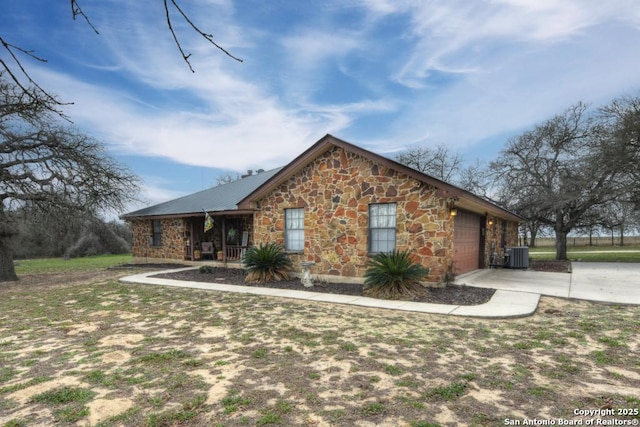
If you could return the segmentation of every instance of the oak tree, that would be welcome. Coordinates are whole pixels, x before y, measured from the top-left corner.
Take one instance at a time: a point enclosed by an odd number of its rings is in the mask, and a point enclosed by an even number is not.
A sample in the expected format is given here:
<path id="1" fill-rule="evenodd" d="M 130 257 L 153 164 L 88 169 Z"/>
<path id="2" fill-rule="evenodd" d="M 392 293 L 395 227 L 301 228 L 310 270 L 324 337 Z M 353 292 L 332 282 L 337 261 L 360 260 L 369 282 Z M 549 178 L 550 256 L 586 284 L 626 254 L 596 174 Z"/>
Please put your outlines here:
<path id="1" fill-rule="evenodd" d="M 509 140 L 497 159 L 490 164 L 499 185 L 499 197 L 503 203 L 522 215 L 552 228 L 556 236 L 556 260 L 567 260 L 567 234 L 582 224 L 585 217 L 593 208 L 614 201 L 625 191 L 625 176 L 622 170 L 616 166 L 616 157 L 620 153 L 610 143 L 610 134 L 603 128 L 602 123 L 587 113 L 587 105 L 578 103 L 560 114 Z"/>
<path id="2" fill-rule="evenodd" d="M 45 96 L 36 88 L 26 88 L 28 93 L 6 77 L 5 73 L 0 73 L 0 281 L 17 280 L 9 241 L 18 231 L 12 217 L 15 211 L 27 205 L 32 209 L 38 209 L 52 216 L 62 211 L 67 215 L 82 215 L 107 210 L 121 211 L 129 201 L 134 200 L 139 186 L 138 178 L 108 155 L 100 142 L 60 120 L 52 111 L 52 100 Z"/>

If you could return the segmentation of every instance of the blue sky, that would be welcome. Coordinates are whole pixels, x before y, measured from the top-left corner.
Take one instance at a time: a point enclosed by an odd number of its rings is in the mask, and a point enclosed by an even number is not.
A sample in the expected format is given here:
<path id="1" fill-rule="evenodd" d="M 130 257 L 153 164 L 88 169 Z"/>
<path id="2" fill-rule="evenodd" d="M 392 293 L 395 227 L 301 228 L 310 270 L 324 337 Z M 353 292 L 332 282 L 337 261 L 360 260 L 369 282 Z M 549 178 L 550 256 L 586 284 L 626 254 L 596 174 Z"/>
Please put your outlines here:
<path id="1" fill-rule="evenodd" d="M 192 73 L 182 59 L 166 26 L 162 0 L 80 0 L 80 5 L 101 34 L 97 35 L 83 20 L 72 21 L 68 0 L 24 0 L 5 2 L 0 17 L 0 34 L 4 39 L 49 60 L 43 64 L 23 57 L 23 64 L 41 86 L 73 105 L 64 108 L 76 126 L 106 143 L 111 153 L 144 179 L 144 206 L 210 187 L 222 173 L 281 167 L 327 133 L 387 156 L 410 146 L 444 144 L 470 162 L 490 160 L 510 137 L 582 100 L 597 107 L 621 95 L 640 95 L 640 6 L 636 0 L 326 0 L 322 1 L 278 0 L 181 0 L 181 6 L 201 29 L 213 34 L 216 41 L 245 62 L 237 63 L 198 37 L 174 14 L 174 26 L 196 72 Z"/>

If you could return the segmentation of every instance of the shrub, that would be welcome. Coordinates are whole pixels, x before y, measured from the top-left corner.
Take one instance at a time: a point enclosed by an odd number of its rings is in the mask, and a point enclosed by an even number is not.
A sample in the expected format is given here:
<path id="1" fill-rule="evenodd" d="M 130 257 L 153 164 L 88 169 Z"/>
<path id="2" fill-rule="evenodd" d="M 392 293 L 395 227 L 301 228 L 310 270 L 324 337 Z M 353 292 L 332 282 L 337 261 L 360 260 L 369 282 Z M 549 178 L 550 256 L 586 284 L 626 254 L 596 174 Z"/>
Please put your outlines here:
<path id="1" fill-rule="evenodd" d="M 409 251 L 398 251 L 394 250 L 393 252 L 376 254 L 370 261 L 367 269 L 364 274 L 365 281 L 364 286 L 364 291 L 365 295 L 377 298 L 392 299 L 398 299 L 414 297 L 423 289 L 420 281 L 427 277 L 429 273 L 429 269 L 425 268 L 411 260 Z"/>
<path id="2" fill-rule="evenodd" d="M 215 272 L 215 267 L 208 265 L 204 265 L 199 267 L 199 272 L 203 274 L 211 274 Z"/>
<path id="3" fill-rule="evenodd" d="M 253 247 L 247 250 L 244 256 L 243 261 L 244 268 L 247 274 L 245 280 L 249 282 L 263 282 L 289 280 L 289 272 L 292 267 L 292 263 L 288 256 L 284 253 L 283 247 L 274 243 L 267 243 L 266 245 L 260 244 L 260 247 Z"/>

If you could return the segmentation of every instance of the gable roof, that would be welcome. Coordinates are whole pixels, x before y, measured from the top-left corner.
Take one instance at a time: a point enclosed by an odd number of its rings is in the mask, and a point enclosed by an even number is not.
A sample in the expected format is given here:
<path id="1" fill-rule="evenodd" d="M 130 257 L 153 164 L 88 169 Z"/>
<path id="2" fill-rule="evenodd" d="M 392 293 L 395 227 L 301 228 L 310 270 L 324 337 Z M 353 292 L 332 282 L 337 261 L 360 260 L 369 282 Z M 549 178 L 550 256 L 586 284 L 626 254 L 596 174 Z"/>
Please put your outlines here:
<path id="1" fill-rule="evenodd" d="M 134 219 L 138 217 L 159 216 L 198 216 L 203 215 L 203 209 L 213 215 L 218 212 L 238 211 L 238 202 L 244 198 L 283 168 L 277 168 L 271 170 L 252 175 L 230 183 L 224 184 L 191 194 L 122 215 L 120 219 Z"/>
<path id="2" fill-rule="evenodd" d="M 436 188 L 440 197 L 447 198 L 452 198 L 455 202 L 456 207 L 481 214 L 490 214 L 494 216 L 517 222 L 523 222 L 523 218 L 488 201 L 468 191 L 411 168 L 407 166 L 327 134 L 313 145 L 277 172 L 238 203 L 239 209 L 251 209 L 255 207 L 255 202 L 263 198 L 275 188 L 331 148 L 338 147 L 357 154 L 369 160 L 397 171 L 417 180 L 428 184 Z"/>
<path id="3" fill-rule="evenodd" d="M 523 222 L 523 218 L 461 188 L 420 172 L 407 166 L 327 134 L 285 166 L 249 176 L 233 182 L 221 185 L 122 215 L 123 220 L 150 217 L 172 217 L 199 216 L 203 214 L 203 209 L 213 215 L 227 213 L 254 212 L 257 201 L 264 197 L 274 189 L 311 162 L 331 148 L 338 147 L 356 154 L 376 163 L 383 165 L 436 188 L 440 197 L 454 199 L 456 207 L 483 215 L 487 214 L 512 221 Z"/>

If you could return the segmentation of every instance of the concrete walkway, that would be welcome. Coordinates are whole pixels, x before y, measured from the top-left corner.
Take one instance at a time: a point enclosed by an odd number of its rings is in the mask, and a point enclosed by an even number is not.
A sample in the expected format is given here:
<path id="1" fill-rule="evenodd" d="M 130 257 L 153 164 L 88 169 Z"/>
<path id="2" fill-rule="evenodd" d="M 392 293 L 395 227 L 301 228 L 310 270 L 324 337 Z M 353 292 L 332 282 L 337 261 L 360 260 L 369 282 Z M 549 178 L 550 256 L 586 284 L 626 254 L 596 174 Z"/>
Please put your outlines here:
<path id="1" fill-rule="evenodd" d="M 499 269 L 478 270 L 457 278 L 455 283 L 478 287 L 492 288 L 502 290 L 534 293 L 558 297 L 579 299 L 602 302 L 628 304 L 640 304 L 640 263 L 604 263 L 572 262 L 572 274 Z"/>
<path id="2" fill-rule="evenodd" d="M 254 287 L 212 283 L 184 281 L 153 277 L 154 275 L 191 269 L 194 268 L 183 268 L 171 270 L 158 271 L 123 277 L 120 282 L 157 285 L 240 293 L 298 299 L 302 300 L 324 302 L 407 311 L 426 313 L 489 318 L 521 317 L 531 315 L 536 310 L 540 295 L 532 293 L 526 293 L 508 290 L 497 290 L 489 302 L 481 305 L 468 306 L 422 303 L 418 302 L 385 300 L 358 296 L 331 294 L 305 291 Z"/>
<path id="3" fill-rule="evenodd" d="M 182 281 L 152 277 L 158 274 L 180 271 L 192 268 L 159 271 L 124 277 L 119 280 L 126 283 L 135 283 L 251 294 L 370 307 L 426 313 L 486 318 L 503 318 L 528 316 L 535 312 L 541 295 L 626 304 L 640 304 L 640 264 L 620 263 L 573 263 L 573 273 L 555 273 L 500 269 L 479 270 L 459 276 L 454 284 L 497 289 L 490 301 L 482 305 L 468 306 L 422 303 L 418 302 L 385 300 L 355 296 L 319 293 L 300 290 L 292 290 L 252 287 L 212 283 Z"/>

